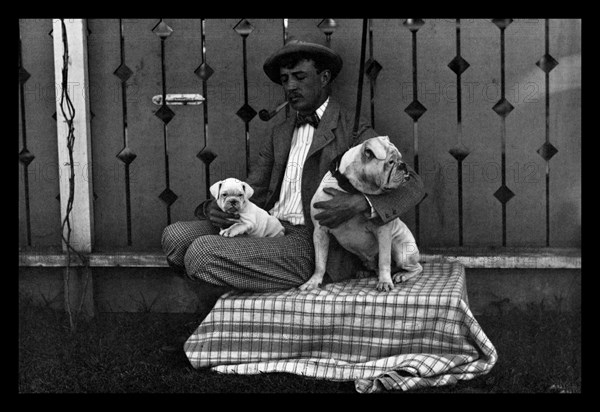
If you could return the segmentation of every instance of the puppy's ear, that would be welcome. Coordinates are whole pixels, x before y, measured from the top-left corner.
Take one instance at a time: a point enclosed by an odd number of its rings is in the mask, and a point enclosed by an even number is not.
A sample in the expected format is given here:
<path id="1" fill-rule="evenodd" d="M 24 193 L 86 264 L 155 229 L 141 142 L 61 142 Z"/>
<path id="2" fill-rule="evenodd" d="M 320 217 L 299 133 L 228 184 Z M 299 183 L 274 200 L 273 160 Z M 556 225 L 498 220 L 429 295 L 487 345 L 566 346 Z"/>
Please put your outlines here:
<path id="1" fill-rule="evenodd" d="M 224 181 L 219 181 L 215 183 L 210 187 L 210 192 L 212 196 L 216 199 L 218 199 L 220 192 L 221 186 L 223 182 Z"/>
<path id="2" fill-rule="evenodd" d="M 254 189 L 251 186 L 244 182 L 242 182 L 242 188 L 245 194 L 245 198 L 248 199 L 250 199 L 254 193 Z"/>

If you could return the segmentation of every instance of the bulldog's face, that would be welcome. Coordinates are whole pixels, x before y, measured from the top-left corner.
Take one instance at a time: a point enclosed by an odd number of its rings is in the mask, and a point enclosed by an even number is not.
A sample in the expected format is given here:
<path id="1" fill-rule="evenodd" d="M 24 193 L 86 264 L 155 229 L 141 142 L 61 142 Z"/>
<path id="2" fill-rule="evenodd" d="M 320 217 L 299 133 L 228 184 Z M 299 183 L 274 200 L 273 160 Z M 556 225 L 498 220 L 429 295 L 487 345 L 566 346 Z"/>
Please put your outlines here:
<path id="1" fill-rule="evenodd" d="M 243 212 L 247 203 L 249 198 L 253 195 L 254 191 L 251 186 L 246 183 L 234 178 L 229 178 L 224 180 L 217 182 L 210 187 L 210 194 L 216 199 L 218 206 L 225 212 L 232 213 L 239 213 Z"/>
<path id="2" fill-rule="evenodd" d="M 392 144 L 387 136 L 379 136 L 370 139 L 357 146 L 350 149 L 344 156 L 340 165 L 340 172 L 346 176 L 357 190 L 367 194 L 381 194 L 399 187 L 409 176 L 406 165 L 402 160 L 402 156 L 399 150 Z"/>

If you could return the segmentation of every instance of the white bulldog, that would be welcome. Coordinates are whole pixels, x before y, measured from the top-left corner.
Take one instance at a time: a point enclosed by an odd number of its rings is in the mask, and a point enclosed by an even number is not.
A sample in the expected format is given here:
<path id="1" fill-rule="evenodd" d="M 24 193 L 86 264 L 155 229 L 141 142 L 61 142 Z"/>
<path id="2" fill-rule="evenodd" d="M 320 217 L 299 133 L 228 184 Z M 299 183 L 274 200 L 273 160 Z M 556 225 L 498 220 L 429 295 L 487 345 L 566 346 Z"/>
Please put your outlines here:
<path id="1" fill-rule="evenodd" d="M 233 237 L 244 234 L 253 237 L 272 237 L 283 236 L 285 232 L 284 228 L 278 219 L 248 200 L 253 195 L 254 191 L 252 187 L 246 183 L 234 178 L 228 178 L 215 183 L 210 188 L 210 193 L 216 200 L 219 207 L 225 212 L 239 214 L 239 220 L 228 228 L 222 229 L 219 234 L 226 237 Z"/>
<path id="2" fill-rule="evenodd" d="M 389 140 L 388 136 L 380 136 L 366 140 L 361 144 L 353 147 L 343 154 L 336 170 L 327 172 L 311 201 L 311 216 L 314 226 L 313 236 L 315 252 L 315 271 L 311 278 L 301 286 L 299 290 L 308 290 L 318 287 L 322 281 L 325 273 L 328 254 L 329 234 L 333 235 L 341 246 L 361 258 L 367 269 L 378 272 L 377 291 L 391 291 L 396 283 L 404 282 L 422 273 L 422 267 L 419 262 L 420 256 L 414 237 L 408 227 L 398 218 L 384 224 L 377 224 L 377 219 L 371 219 L 369 215 L 356 215 L 348 221 L 333 229 L 321 225 L 314 217 L 320 210 L 313 207 L 314 203 L 332 198 L 322 190 L 327 187 L 348 191 L 353 189 L 364 194 L 377 195 L 397 188 L 409 177 L 400 152 Z M 394 270 L 404 270 L 395 274 L 392 279 L 392 260 L 395 264 Z"/>

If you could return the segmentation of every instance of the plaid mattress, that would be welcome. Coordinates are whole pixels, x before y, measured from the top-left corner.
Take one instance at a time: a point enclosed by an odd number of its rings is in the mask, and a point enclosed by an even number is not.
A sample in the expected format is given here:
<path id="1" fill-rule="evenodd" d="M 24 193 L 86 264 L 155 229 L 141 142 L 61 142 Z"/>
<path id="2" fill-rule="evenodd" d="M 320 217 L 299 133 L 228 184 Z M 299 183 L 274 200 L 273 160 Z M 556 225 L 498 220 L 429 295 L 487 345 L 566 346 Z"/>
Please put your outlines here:
<path id="1" fill-rule="evenodd" d="M 193 368 L 208 367 L 220 373 L 253 374 L 268 372 L 283 372 L 336 381 L 354 380 L 356 391 L 363 393 L 443 385 L 487 374 L 498 360 L 496 351 L 469 309 L 467 296 L 464 267 L 458 262 L 432 262 L 425 264 L 421 275 L 387 293 L 376 291 L 377 278 L 355 279 L 326 285 L 321 289 L 301 292 L 297 289 L 275 292 L 228 292 L 219 299 L 214 308 L 185 343 L 184 350 Z"/>

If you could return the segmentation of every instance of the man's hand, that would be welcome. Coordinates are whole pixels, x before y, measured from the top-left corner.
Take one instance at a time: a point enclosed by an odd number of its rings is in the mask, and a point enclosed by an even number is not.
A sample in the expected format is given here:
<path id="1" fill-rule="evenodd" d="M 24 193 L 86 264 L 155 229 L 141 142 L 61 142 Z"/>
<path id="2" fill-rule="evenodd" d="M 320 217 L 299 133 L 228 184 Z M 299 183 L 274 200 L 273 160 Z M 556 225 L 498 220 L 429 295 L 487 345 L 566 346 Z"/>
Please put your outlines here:
<path id="1" fill-rule="evenodd" d="M 224 229 L 229 227 L 236 222 L 239 218 L 239 214 L 232 214 L 222 211 L 217 204 L 216 200 L 212 199 L 206 206 L 205 210 L 206 218 L 214 225 Z"/>
<path id="2" fill-rule="evenodd" d="M 314 216 L 321 225 L 331 228 L 334 228 L 345 222 L 357 214 L 369 210 L 370 206 L 363 194 L 351 194 L 332 188 L 324 188 L 324 192 L 334 197 L 329 200 L 314 203 L 315 208 L 324 209 Z"/>

